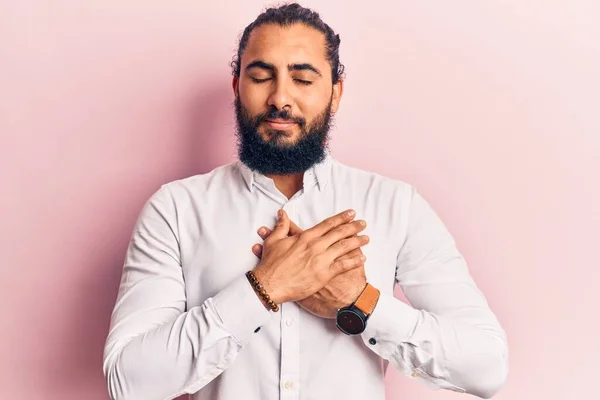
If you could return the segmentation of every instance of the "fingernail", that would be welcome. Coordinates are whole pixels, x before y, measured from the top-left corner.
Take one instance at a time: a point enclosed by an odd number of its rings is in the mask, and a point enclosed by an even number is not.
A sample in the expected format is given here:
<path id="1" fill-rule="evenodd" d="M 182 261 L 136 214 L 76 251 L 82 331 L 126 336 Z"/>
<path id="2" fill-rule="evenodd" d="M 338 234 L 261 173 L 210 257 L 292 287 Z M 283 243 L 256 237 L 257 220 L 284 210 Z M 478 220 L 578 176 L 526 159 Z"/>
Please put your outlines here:
<path id="1" fill-rule="evenodd" d="M 265 229 L 264 228 L 260 228 L 259 230 L 259 234 L 261 234 L 261 235 L 265 233 Z"/>
<path id="2" fill-rule="evenodd" d="M 283 214 L 282 210 L 278 210 L 278 220 L 282 220 L 281 219 L 283 215 Z"/>
<path id="3" fill-rule="evenodd" d="M 355 214 L 354 210 L 351 210 L 349 211 L 345 214 L 349 217 L 353 217 Z"/>
<path id="4" fill-rule="evenodd" d="M 365 261 L 366 259 L 366 255 L 365 257 L 364 255 L 360 257 L 360 259 L 361 261 Z"/>

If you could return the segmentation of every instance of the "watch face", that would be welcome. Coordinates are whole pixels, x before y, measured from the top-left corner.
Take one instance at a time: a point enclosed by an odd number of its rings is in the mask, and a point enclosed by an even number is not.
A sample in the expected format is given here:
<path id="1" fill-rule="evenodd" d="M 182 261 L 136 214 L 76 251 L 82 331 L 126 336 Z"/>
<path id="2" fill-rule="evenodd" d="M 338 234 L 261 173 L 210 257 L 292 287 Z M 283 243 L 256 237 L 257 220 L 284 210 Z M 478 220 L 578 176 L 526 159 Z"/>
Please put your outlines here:
<path id="1" fill-rule="evenodd" d="M 343 309 L 338 312 L 336 320 L 336 324 L 341 331 L 347 334 L 352 335 L 356 335 L 362 333 L 366 328 L 364 316 L 361 316 L 359 311 L 355 309 Z"/>

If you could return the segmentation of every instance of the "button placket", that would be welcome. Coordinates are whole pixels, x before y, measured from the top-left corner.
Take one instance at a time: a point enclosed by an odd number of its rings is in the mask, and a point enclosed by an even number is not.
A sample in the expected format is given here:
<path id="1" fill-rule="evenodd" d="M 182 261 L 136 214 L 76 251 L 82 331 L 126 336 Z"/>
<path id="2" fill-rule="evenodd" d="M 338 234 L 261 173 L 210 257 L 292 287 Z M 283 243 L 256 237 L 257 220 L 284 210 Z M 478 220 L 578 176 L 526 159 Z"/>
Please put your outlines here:
<path id="1" fill-rule="evenodd" d="M 283 304 L 281 307 L 282 316 L 280 328 L 281 332 L 281 398 L 290 399 L 299 399 L 299 370 L 300 364 L 299 331 L 298 320 L 299 312 L 297 304 L 292 302 Z"/>
<path id="2" fill-rule="evenodd" d="M 297 304 L 293 302 L 281 304 L 281 321 L 280 325 L 281 337 L 281 360 L 280 383 L 280 399 L 298 400 L 299 398 L 300 343 L 299 330 L 299 310 Z M 297 221 L 297 213 L 295 201 L 289 201 L 283 208 L 292 220 Z"/>

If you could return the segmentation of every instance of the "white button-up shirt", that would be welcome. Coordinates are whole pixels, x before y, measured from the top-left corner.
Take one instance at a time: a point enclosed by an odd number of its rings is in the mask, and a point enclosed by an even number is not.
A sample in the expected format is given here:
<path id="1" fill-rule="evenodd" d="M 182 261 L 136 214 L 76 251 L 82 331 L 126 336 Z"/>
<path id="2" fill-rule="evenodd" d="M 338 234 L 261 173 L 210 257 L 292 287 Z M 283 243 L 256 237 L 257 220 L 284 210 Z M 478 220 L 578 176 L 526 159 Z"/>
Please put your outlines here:
<path id="1" fill-rule="evenodd" d="M 272 180 L 237 162 L 218 167 L 213 171 L 164 184 L 148 199 L 136 222 L 126 255 L 120 286 L 105 347 L 103 368 L 111 398 L 127 400 L 166 400 L 190 392 L 192 399 L 213 400 L 317 399 L 374 400 L 385 399 L 384 374 L 389 365 L 429 386 L 488 397 L 501 388 L 507 374 L 507 344 L 505 334 L 469 273 L 468 268 L 450 233 L 423 197 L 407 183 L 344 165 L 330 156 L 304 173 L 304 187 L 289 200 L 279 191 Z M 280 305 L 280 312 L 267 311 L 244 275 L 260 262 L 250 248 L 261 240 L 256 231 L 262 225 L 273 227 L 280 207 L 304 230 L 345 209 L 356 209 L 356 219 L 366 219 L 370 243 L 364 247 L 366 280 L 381 291 L 381 296 L 363 334 L 349 337 L 338 330 L 334 320 L 318 318 L 292 302 Z M 394 285 L 400 284 L 411 306 L 393 296 Z"/>

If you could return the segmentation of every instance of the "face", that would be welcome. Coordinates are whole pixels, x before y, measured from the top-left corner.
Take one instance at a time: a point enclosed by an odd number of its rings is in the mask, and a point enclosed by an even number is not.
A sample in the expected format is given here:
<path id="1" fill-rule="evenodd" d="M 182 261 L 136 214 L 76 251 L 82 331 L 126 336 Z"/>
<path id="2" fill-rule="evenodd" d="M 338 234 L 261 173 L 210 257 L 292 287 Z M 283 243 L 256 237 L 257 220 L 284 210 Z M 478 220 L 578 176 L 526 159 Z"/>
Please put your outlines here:
<path id="1" fill-rule="evenodd" d="M 240 77 L 233 80 L 236 109 L 239 159 L 252 169 L 265 174 L 288 174 L 302 172 L 323 159 L 327 145 L 331 116 L 337 111 L 342 91 L 342 81 L 332 85 L 331 66 L 326 57 L 326 41 L 323 33 L 301 24 L 284 27 L 272 24 L 267 24 L 254 29 L 240 60 Z"/>

